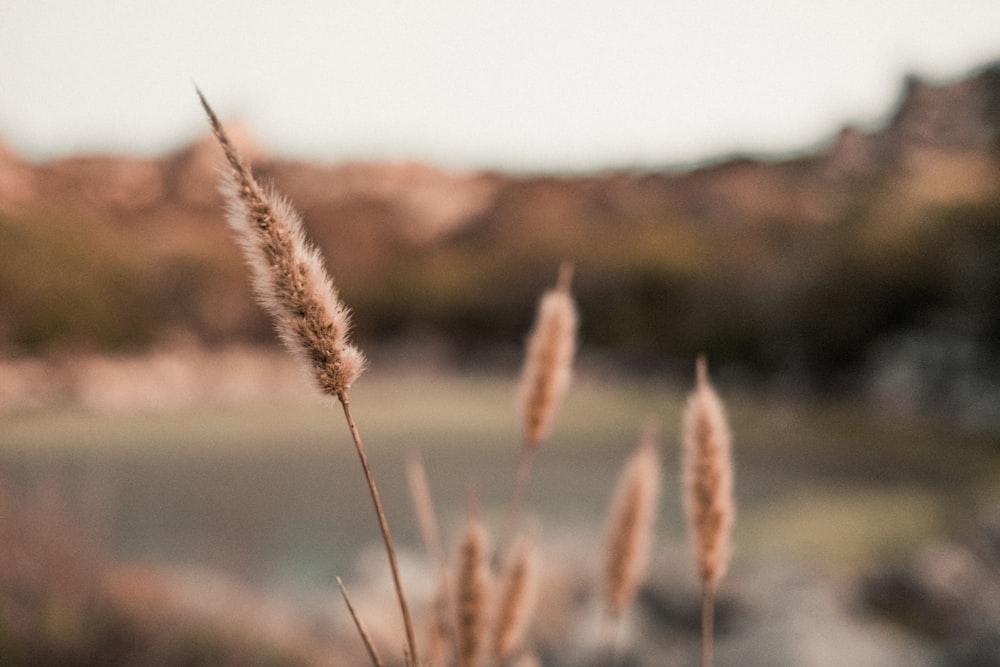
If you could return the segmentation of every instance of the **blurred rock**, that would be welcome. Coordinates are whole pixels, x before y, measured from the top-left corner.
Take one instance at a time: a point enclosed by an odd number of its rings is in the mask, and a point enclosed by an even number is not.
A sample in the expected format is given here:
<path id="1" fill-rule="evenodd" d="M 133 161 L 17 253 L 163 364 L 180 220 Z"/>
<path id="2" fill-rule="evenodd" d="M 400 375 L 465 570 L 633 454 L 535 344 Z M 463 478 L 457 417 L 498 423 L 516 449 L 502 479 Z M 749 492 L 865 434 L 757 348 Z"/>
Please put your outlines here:
<path id="1" fill-rule="evenodd" d="M 940 541 L 927 545 L 910 561 L 871 572 L 863 583 L 863 599 L 869 607 L 885 617 L 943 644 L 944 664 L 981 667 L 1000 667 L 1000 513 L 979 526 L 962 540 Z"/>

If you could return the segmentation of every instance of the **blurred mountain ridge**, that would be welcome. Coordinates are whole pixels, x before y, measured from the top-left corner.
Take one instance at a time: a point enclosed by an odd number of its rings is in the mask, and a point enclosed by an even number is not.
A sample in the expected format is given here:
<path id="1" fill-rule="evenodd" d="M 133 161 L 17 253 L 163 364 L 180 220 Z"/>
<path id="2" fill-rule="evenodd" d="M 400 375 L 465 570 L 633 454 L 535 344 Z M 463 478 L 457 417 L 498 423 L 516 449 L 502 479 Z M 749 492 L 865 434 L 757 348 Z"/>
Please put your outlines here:
<path id="1" fill-rule="evenodd" d="M 646 199 L 648 204 L 714 219 L 724 217 L 732 223 L 779 214 L 820 220 L 834 218 L 861 180 L 888 173 L 909 181 L 946 181 L 920 194 L 944 200 L 982 197 L 995 194 L 996 157 L 1000 140 L 1000 60 L 956 81 L 932 83 L 910 74 L 905 81 L 899 102 L 883 127 L 868 131 L 850 125 L 814 151 L 786 157 L 730 157 L 687 169 L 601 171 L 587 175 L 516 175 L 493 171 L 455 173 L 417 162 L 350 162 L 339 164 L 285 160 L 265 154 L 255 143 L 250 130 L 240 122 L 227 123 L 228 130 L 258 172 L 278 183 L 301 208 L 354 200 L 387 203 L 410 216 L 409 222 L 392 227 L 420 242 L 468 224 L 493 207 L 506 186 L 535 185 L 551 190 L 554 183 L 582 186 L 584 193 L 600 191 L 627 210 L 628 199 Z M 151 208 L 174 206 L 194 208 L 218 206 L 217 179 L 222 157 L 208 132 L 191 144 L 157 160 L 116 155 L 85 155 L 35 164 L 22 159 L 0 139 L 0 210 L 15 211 L 48 201 L 100 215 L 118 210 L 142 213 Z M 660 200 L 647 201 L 658 190 Z"/>
<path id="2" fill-rule="evenodd" d="M 452 172 L 419 162 L 326 164 L 284 159 L 262 152 L 245 126 L 230 122 L 229 129 L 260 175 L 292 201 L 325 254 L 339 287 L 357 312 L 358 335 L 381 339 L 431 331 L 467 347 L 493 342 L 519 342 L 540 289 L 552 282 L 560 259 L 578 265 L 576 289 L 584 312 L 584 341 L 635 359 L 684 358 L 700 351 L 765 374 L 779 371 L 823 380 L 883 362 L 872 357 L 901 335 L 950 336 L 994 360 L 1000 338 L 1000 275 L 990 254 L 1000 245 L 1000 63 L 992 63 L 956 80 L 935 83 L 908 76 L 898 103 L 878 128 L 847 127 L 814 149 L 786 156 L 734 156 L 688 168 L 622 169 L 570 174 L 530 174 L 489 171 Z M 0 275 L 0 351 L 15 355 L 58 349 L 139 349 L 179 333 L 210 343 L 271 340 L 270 329 L 249 295 L 241 262 L 224 223 L 218 184 L 221 153 L 207 134 L 161 159 L 90 155 L 31 164 L 0 142 L 0 242 L 10 255 Z"/>

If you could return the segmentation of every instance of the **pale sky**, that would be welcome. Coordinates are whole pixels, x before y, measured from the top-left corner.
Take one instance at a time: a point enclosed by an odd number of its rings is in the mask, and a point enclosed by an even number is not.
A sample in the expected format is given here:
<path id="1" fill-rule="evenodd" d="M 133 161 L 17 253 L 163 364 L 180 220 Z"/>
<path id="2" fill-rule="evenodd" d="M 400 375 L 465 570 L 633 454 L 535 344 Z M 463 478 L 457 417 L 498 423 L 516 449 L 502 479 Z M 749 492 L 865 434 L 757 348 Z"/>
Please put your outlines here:
<path id="1" fill-rule="evenodd" d="M 1000 57 L 1000 0 L 686 0 L 618 0 L 604 3 L 563 0 L 413 0 L 393 2 L 357 0 L 161 0 L 0 0 L 0 140 L 35 160 L 82 151 L 155 155 L 177 148 L 206 131 L 193 87 L 196 82 L 223 118 L 241 118 L 265 151 L 285 156 L 332 160 L 358 159 L 427 160 L 451 168 L 572 169 L 688 163 L 736 152 L 773 153 L 811 147 L 828 139 L 845 123 L 868 125 L 883 120 L 899 96 L 902 77 L 910 71 L 936 80 L 953 78 Z"/>

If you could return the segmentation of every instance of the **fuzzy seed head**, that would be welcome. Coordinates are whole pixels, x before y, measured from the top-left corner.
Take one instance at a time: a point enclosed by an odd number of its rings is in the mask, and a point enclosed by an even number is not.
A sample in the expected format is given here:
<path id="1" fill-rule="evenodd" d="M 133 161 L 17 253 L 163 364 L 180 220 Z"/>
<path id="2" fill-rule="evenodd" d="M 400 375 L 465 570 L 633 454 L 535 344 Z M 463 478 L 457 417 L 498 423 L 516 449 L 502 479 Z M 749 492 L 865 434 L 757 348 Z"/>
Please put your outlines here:
<path id="1" fill-rule="evenodd" d="M 629 458 L 620 473 L 607 519 L 604 566 L 604 599 L 607 610 L 614 615 L 620 615 L 634 598 L 639 585 L 646 572 L 652 541 L 653 526 L 658 503 L 661 472 L 656 433 L 648 428 L 639 445 Z"/>
<path id="2" fill-rule="evenodd" d="M 731 438 L 723 403 L 709 381 L 706 360 L 702 356 L 697 363 L 697 377 L 695 389 L 689 396 L 683 419 L 683 469 L 684 506 L 694 547 L 699 576 L 704 586 L 714 590 L 727 571 L 730 553 L 729 539 L 734 518 L 733 481 L 733 466 L 731 458 Z"/>
<path id="3" fill-rule="evenodd" d="M 452 658 L 454 651 L 454 638 L 451 588 L 449 580 L 450 573 L 443 570 L 435 593 L 430 605 L 427 630 L 427 637 L 425 645 L 421 650 L 422 658 L 425 662 L 427 667 L 445 667 L 453 663 Z"/>
<path id="4" fill-rule="evenodd" d="M 271 316 L 280 337 L 287 347 L 310 368 L 314 379 L 324 393 L 336 397 L 343 396 L 364 369 L 364 355 L 347 341 L 350 328 L 350 313 L 346 305 L 341 301 L 317 249 L 306 240 L 301 219 L 289 203 L 270 188 L 262 187 L 253 175 L 248 164 L 232 144 L 215 114 L 199 91 L 199 95 L 215 135 L 224 151 L 229 165 L 221 189 L 227 203 L 227 221 L 235 233 L 252 275 L 252 283 L 257 299 Z"/>
<path id="5" fill-rule="evenodd" d="M 561 271 L 559 286 L 546 292 L 540 301 L 534 327 L 528 338 L 526 354 L 518 392 L 524 442 L 531 446 L 536 446 L 548 438 L 559 406 L 571 380 L 573 358 L 575 354 L 578 319 L 577 309 L 569 288 L 570 270 L 566 264 Z"/>
<path id="6" fill-rule="evenodd" d="M 488 563 L 488 548 L 485 530 L 480 520 L 472 515 L 467 521 L 459 546 L 455 573 L 457 598 L 455 607 L 457 614 L 456 627 L 457 659 L 459 667 L 475 667 L 481 663 L 488 620 L 487 616 L 491 584 Z"/>
<path id="7" fill-rule="evenodd" d="M 520 646 L 534 610 L 537 594 L 538 571 L 533 535 L 526 535 L 519 540 L 505 569 L 498 595 L 498 601 L 493 629 L 493 655 L 497 662 L 501 664 L 510 659 Z"/>

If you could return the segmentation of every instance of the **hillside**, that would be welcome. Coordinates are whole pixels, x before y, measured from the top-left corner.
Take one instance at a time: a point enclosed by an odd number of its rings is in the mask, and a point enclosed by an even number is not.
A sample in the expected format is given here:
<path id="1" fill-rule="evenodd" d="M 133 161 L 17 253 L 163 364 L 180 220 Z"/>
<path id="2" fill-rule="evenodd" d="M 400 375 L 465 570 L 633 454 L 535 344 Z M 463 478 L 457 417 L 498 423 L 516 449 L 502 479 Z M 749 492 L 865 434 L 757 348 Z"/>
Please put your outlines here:
<path id="1" fill-rule="evenodd" d="M 667 362 L 704 350 L 723 365 L 750 370 L 754 377 L 793 377 L 817 387 L 837 387 L 860 376 L 872 381 L 906 372 L 939 373 L 950 382 L 962 372 L 998 387 L 1000 348 L 1000 217 L 1000 65 L 992 65 L 954 82 L 928 82 L 911 76 L 880 128 L 844 128 L 818 147 L 793 156 L 724 158 L 698 167 L 569 174 L 456 173 L 417 163 L 313 164 L 262 153 L 242 126 L 231 126 L 258 172 L 293 200 L 328 259 L 340 289 L 356 311 L 357 335 L 368 341 L 391 340 L 414 333 L 445 338 L 463 349 L 520 342 L 540 289 L 553 280 L 560 259 L 575 261 L 585 346 L 611 351 L 621 360 Z M 270 328 L 249 295 L 243 268 L 223 222 L 221 199 L 215 190 L 220 156 L 207 136 L 155 161 L 121 156 L 81 156 L 40 164 L 28 162 L 0 143 L 0 351 L 9 356 L 83 350 L 138 350 L 181 335 L 211 345 L 272 340 Z"/>

